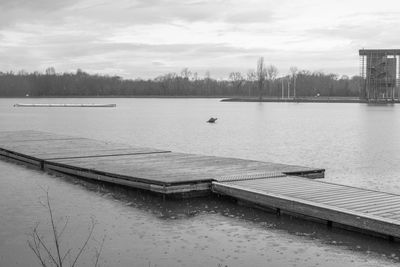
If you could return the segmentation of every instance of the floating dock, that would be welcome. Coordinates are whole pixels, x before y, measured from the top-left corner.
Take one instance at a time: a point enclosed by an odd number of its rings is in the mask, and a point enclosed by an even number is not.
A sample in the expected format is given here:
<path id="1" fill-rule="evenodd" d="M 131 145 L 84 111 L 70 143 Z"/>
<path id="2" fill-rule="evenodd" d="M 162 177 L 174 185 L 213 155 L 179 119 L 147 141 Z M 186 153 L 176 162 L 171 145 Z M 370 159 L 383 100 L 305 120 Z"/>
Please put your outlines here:
<path id="1" fill-rule="evenodd" d="M 292 215 L 323 220 L 329 225 L 344 226 L 386 236 L 391 239 L 400 238 L 400 195 L 393 194 L 330 183 L 313 179 L 324 177 L 324 169 L 320 169 L 258 161 L 172 152 L 167 150 L 133 146 L 64 135 L 33 131 L 9 131 L 0 133 L 0 157 L 19 162 L 47 171 L 147 190 L 165 195 L 190 196 L 214 193 L 231 197 L 259 207 L 274 209 L 278 213 L 288 213 Z"/>
<path id="2" fill-rule="evenodd" d="M 14 107 L 116 107 L 116 104 L 30 104 L 16 103 L 18 104 L 14 104 Z"/>
<path id="3" fill-rule="evenodd" d="M 348 226 L 351 228 L 364 230 L 372 234 L 377 233 L 388 237 L 389 239 L 400 238 L 400 195 L 393 194 L 347 186 L 299 177 L 285 176 L 285 177 L 244 180 L 235 180 L 224 182 L 213 182 L 212 188 L 213 192 L 229 196 L 263 207 L 268 207 L 276 210 L 279 215 L 282 212 L 301 217 L 306 216 L 317 219 L 324 220 L 331 227 L 335 222 L 339 227 Z"/>
<path id="4" fill-rule="evenodd" d="M 191 193 L 210 192 L 212 181 L 217 181 L 226 176 L 254 175 L 269 176 L 276 174 L 284 174 L 297 175 L 314 178 L 323 177 L 324 170 L 305 167 L 247 160 L 198 155 L 194 154 L 179 153 L 151 148 L 135 147 L 124 144 L 113 143 L 83 138 L 33 131 L 19 131 L 17 132 L 0 132 L 0 155 L 36 166 L 44 170 L 54 171 L 75 176 L 130 186 L 164 194 Z"/>

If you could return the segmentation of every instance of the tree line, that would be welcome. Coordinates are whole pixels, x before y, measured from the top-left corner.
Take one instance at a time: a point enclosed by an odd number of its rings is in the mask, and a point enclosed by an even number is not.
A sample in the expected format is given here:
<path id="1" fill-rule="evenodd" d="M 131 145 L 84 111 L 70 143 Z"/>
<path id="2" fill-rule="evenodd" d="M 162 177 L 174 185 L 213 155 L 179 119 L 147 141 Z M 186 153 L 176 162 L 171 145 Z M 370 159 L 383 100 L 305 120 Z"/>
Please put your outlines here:
<path id="1" fill-rule="evenodd" d="M 278 77 L 278 69 L 273 65 L 265 66 L 263 58 L 259 58 L 256 70 L 250 70 L 245 74 L 238 72 L 229 73 L 228 79 L 222 80 L 213 79 L 208 72 L 202 77 L 186 68 L 179 73 L 170 73 L 151 79 L 124 79 L 118 76 L 113 76 L 94 74 L 89 74 L 79 69 L 73 73 L 56 73 L 55 69 L 50 67 L 43 73 L 36 72 L 30 73 L 22 71 L 16 73 L 12 72 L 0 72 L 0 97 L 19 97 L 28 96 L 35 97 L 58 96 L 64 97 L 83 96 L 201 96 L 207 97 L 216 96 L 227 97 L 231 96 L 267 98 L 286 97 L 335 96 L 359 96 L 362 78 L 358 76 L 351 77 L 328 74 L 321 72 L 312 72 L 305 70 L 298 70 L 294 67 L 291 68 L 290 74 Z"/>

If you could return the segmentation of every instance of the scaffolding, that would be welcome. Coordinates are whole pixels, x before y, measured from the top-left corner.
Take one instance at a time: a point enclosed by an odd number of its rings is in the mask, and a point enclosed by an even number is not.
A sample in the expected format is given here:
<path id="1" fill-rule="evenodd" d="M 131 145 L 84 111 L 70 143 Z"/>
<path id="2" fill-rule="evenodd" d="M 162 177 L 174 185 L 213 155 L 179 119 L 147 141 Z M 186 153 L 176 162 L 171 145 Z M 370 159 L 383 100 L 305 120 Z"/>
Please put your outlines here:
<path id="1" fill-rule="evenodd" d="M 362 78 L 362 87 L 360 97 L 370 102 L 381 101 L 394 101 L 399 98 L 399 92 L 400 78 L 399 65 L 400 49 L 359 49 L 360 61 L 360 75 Z"/>

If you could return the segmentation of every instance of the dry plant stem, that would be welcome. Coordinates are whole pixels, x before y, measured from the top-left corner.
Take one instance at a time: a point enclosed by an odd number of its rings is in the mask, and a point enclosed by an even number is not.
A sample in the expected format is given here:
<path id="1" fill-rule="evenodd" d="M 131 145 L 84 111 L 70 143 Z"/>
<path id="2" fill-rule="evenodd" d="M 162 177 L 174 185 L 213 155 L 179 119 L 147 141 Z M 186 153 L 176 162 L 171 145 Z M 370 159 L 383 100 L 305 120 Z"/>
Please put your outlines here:
<path id="1" fill-rule="evenodd" d="M 100 256 L 100 255 L 102 251 L 106 236 L 104 234 L 100 247 L 101 248 L 97 250 L 96 248 L 96 252 L 95 265 L 94 264 L 95 267 L 99 266 L 98 264 Z"/>
<path id="2" fill-rule="evenodd" d="M 46 194 L 47 200 L 47 205 L 50 216 L 51 224 L 52 226 L 53 236 L 56 248 L 57 255 L 58 261 L 58 265 L 56 266 L 62 267 L 63 261 L 62 263 L 62 258 L 60 252 L 59 235 L 58 237 L 57 229 L 54 222 L 53 214 L 49 198 L 49 194 L 47 190 Z"/>
<path id="3" fill-rule="evenodd" d="M 81 255 L 88 243 L 90 239 L 90 238 L 92 235 L 95 225 L 94 221 L 92 219 L 92 223 L 89 230 L 89 233 L 86 240 L 85 241 L 83 245 L 80 249 L 72 265 L 70 266 L 73 267 L 75 266 L 77 261 Z"/>
<path id="4" fill-rule="evenodd" d="M 30 238 L 27 242 L 29 247 L 33 252 L 40 263 L 42 267 L 54 266 L 59 267 L 63 267 L 65 261 L 67 257 L 71 257 L 72 248 L 68 249 L 63 255 L 62 250 L 62 241 L 61 237 L 65 230 L 67 226 L 68 222 L 68 218 L 63 226 L 61 231 L 58 231 L 57 225 L 55 222 L 54 217 L 53 210 L 51 206 L 48 190 L 45 190 L 46 194 L 46 201 L 43 205 L 48 209 L 50 219 L 53 241 L 54 239 L 55 253 L 57 255 L 53 255 L 49 246 L 40 235 L 38 231 L 38 223 L 34 227 L 31 234 L 29 234 Z M 89 232 L 83 244 L 74 258 L 72 262 L 71 267 L 75 267 L 84 250 L 85 250 L 92 236 L 95 227 L 95 223 L 92 217 L 91 224 L 89 228 Z M 105 236 L 104 236 L 99 250 L 96 249 L 95 256 L 95 266 L 99 266 L 99 260 L 105 239 Z"/>

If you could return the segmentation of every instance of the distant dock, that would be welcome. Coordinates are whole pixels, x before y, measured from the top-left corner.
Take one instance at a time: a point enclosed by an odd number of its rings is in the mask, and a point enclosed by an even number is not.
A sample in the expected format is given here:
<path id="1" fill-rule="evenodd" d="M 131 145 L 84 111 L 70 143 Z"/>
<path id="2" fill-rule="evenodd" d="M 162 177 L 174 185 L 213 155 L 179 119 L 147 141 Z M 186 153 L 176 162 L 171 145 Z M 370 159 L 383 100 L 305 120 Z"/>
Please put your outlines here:
<path id="1" fill-rule="evenodd" d="M 18 104 L 14 104 L 14 107 L 116 107 L 116 104 L 30 104 L 16 103 Z"/>
<path id="2" fill-rule="evenodd" d="M 225 102 L 261 102 L 284 103 L 353 103 L 376 104 L 393 104 L 400 103 L 399 99 L 389 100 L 391 99 L 378 99 L 376 100 L 372 99 L 368 100 L 364 99 L 361 99 L 357 97 L 302 97 L 292 98 L 294 97 L 286 98 L 282 98 L 274 97 L 276 98 L 266 97 L 262 98 L 261 100 L 257 97 L 236 97 L 234 98 L 225 98 L 220 101 Z"/>
<path id="3" fill-rule="evenodd" d="M 146 148 L 63 135 L 34 131 L 9 131 L 0 133 L 0 158 L 16 161 L 48 171 L 141 189 L 165 195 L 188 197 L 214 193 L 231 197 L 258 207 L 266 207 L 273 210 L 279 214 L 286 213 L 297 216 L 322 220 L 330 226 L 335 225 L 348 227 L 385 236 L 392 240 L 400 237 L 400 195 L 393 194 L 324 182 L 312 178 L 323 178 L 326 170 L 299 166 L 249 160 L 181 153 L 151 148 Z"/>

